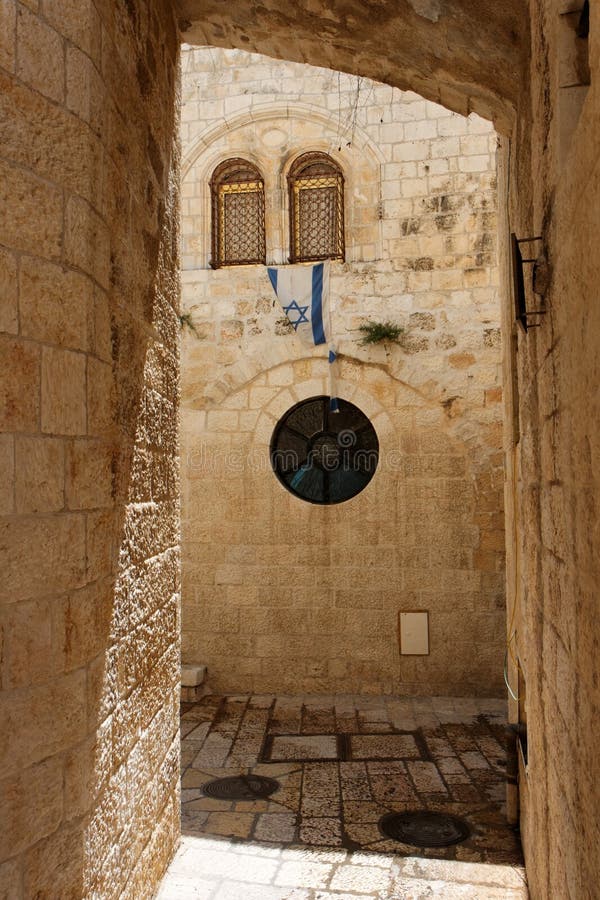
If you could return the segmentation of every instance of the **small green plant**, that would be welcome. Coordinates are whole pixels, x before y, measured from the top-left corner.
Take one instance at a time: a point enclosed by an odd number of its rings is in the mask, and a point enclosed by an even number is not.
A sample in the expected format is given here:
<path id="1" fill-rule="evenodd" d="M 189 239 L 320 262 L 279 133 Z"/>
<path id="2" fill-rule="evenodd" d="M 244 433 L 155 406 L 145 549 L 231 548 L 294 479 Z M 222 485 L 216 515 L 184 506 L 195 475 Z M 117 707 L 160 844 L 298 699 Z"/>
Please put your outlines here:
<path id="1" fill-rule="evenodd" d="M 386 344 L 399 343 L 401 335 L 404 333 L 404 329 L 400 326 L 390 321 L 381 322 L 369 321 L 359 326 L 358 331 L 362 332 L 362 337 L 358 342 L 361 346 L 365 346 L 373 344 Z"/>
<path id="2" fill-rule="evenodd" d="M 180 326 L 182 331 L 187 328 L 197 337 L 199 338 L 198 332 L 192 318 L 191 313 L 187 312 L 179 315 Z"/>

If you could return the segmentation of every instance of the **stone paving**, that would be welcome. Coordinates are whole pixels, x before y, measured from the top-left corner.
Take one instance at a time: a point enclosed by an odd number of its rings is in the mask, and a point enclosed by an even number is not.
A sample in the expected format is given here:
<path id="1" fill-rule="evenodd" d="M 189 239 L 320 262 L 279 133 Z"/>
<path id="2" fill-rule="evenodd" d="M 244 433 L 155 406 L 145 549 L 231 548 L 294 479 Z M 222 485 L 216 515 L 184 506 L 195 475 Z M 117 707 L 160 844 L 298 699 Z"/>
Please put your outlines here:
<path id="1" fill-rule="evenodd" d="M 493 700 L 433 698 L 420 699 L 338 696 L 252 696 L 205 697 L 199 703 L 182 705 L 182 843 L 159 892 L 158 900 L 351 900 L 418 900 L 433 897 L 475 900 L 527 897 L 519 839 L 504 819 L 505 753 L 503 742 L 505 703 Z M 387 839 L 379 830 L 377 822 L 386 812 L 413 809 L 445 811 L 466 819 L 472 833 L 466 841 L 448 848 L 422 849 Z M 220 801 L 203 795 L 202 786 L 216 778 L 251 772 L 276 778 L 281 786 L 269 799 L 238 802 Z"/>

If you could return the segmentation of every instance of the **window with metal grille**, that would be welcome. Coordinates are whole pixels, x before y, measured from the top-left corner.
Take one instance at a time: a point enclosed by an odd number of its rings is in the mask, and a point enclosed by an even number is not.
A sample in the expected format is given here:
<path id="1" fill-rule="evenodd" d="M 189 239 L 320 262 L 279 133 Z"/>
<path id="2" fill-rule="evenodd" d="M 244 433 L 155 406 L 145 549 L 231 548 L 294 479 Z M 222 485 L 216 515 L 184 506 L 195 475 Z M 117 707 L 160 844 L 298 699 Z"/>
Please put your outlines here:
<path id="1" fill-rule="evenodd" d="M 290 217 L 290 262 L 317 260 L 328 258 L 344 260 L 344 179 L 341 169 L 326 153 L 308 152 L 296 159 L 291 168 L 288 177 Z"/>
<path id="2" fill-rule="evenodd" d="M 258 168 L 243 159 L 237 158 L 227 160 L 216 167 L 211 180 L 212 227 L 212 250 L 211 267 L 216 267 L 266 262 L 265 249 L 264 182 Z"/>
<path id="3" fill-rule="evenodd" d="M 373 425 L 359 408 L 342 398 L 338 398 L 339 412 L 330 411 L 330 397 L 318 396 L 300 402 L 286 412 L 275 428 L 270 446 L 271 464 L 276 475 L 285 488 L 297 497 L 316 504 L 330 504 L 341 503 L 354 497 L 368 485 L 376 471 L 379 455 L 379 442 Z"/>

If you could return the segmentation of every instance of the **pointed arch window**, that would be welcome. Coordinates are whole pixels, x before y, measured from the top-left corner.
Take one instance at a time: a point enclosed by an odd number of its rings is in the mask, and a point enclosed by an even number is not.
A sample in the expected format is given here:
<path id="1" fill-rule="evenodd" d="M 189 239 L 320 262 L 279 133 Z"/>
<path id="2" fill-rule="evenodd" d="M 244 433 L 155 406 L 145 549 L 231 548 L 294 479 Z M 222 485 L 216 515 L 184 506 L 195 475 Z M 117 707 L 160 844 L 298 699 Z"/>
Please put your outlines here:
<path id="1" fill-rule="evenodd" d="M 323 259 L 344 259 L 344 180 L 342 171 L 335 161 L 327 154 L 319 152 L 309 152 L 298 157 L 291 167 L 288 176 L 290 219 L 290 262 L 307 261 Z"/>
<path id="2" fill-rule="evenodd" d="M 244 159 L 235 158 L 224 161 L 214 170 L 211 180 L 212 228 L 212 257 L 210 263 L 213 268 L 256 263 L 265 263 L 265 221 L 264 180 L 258 168 Z"/>

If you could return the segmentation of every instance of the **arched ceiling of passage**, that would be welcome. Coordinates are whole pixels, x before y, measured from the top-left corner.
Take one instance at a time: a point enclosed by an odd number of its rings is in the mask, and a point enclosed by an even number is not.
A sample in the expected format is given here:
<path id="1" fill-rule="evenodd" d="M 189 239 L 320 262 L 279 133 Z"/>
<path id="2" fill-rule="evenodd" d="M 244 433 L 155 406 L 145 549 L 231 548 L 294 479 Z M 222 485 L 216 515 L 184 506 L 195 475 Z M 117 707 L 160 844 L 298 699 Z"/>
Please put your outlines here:
<path id="1" fill-rule="evenodd" d="M 523 0 L 228 0 L 176 0 L 183 39 L 186 43 L 234 48 L 357 74 L 415 92 L 465 115 L 472 111 L 495 121 L 498 131 L 509 132 L 524 77 L 527 40 L 527 3 Z"/>

